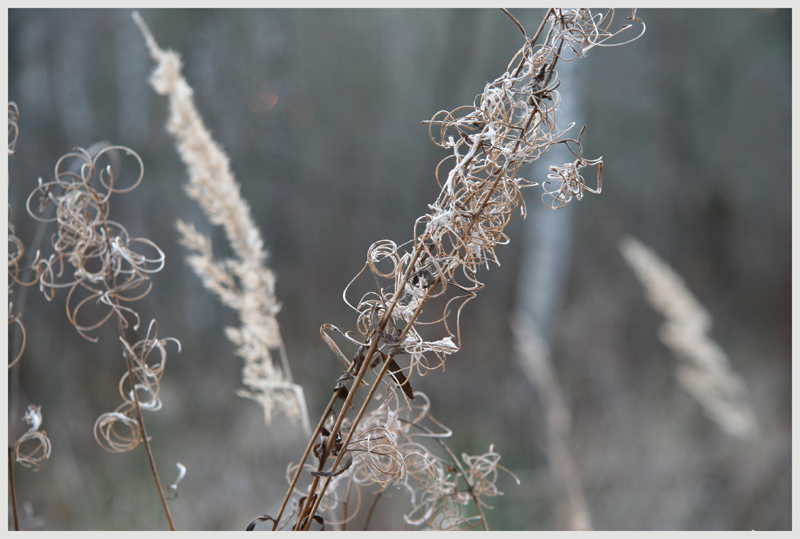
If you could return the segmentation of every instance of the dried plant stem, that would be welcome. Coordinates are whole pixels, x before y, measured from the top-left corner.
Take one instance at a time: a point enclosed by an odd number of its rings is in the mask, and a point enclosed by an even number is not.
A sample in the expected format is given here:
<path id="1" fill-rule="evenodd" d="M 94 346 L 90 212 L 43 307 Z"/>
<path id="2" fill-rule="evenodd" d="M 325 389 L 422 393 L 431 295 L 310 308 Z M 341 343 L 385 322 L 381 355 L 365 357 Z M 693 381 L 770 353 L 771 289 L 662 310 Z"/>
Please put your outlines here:
<path id="1" fill-rule="evenodd" d="M 167 501 L 165 496 L 164 491 L 156 466 L 146 431 L 145 424 L 142 416 L 138 398 L 135 387 L 133 368 L 133 362 L 128 352 L 124 350 L 130 380 L 133 387 L 132 392 L 140 434 L 145 449 L 152 474 L 159 493 L 160 500 L 171 531 L 176 530 Z"/>
<path id="2" fill-rule="evenodd" d="M 357 391 L 371 363 L 380 341 L 379 332 L 374 332 L 370 346 L 353 383 L 352 389 L 348 394 L 342 407 L 342 413 L 338 414 L 336 422 L 331 431 L 328 442 L 321 460 L 321 466 L 325 463 L 325 456 L 329 454 L 333 446 L 336 435 L 340 430 L 345 418 L 345 413 L 350 407 Z M 334 393 L 307 445 L 289 488 L 286 494 L 273 524 L 273 530 L 275 530 L 289 500 L 320 430 L 339 396 Z M 320 477 L 314 477 L 304 508 L 300 512 L 299 523 L 313 502 L 313 510 L 318 506 L 324 493 L 329 481 L 325 482 L 321 491 L 315 501 L 314 496 Z M 380 381 L 388 370 L 391 362 L 387 359 L 352 425 L 357 425 L 380 384 Z M 383 318 L 378 326 L 379 331 L 383 331 L 391 317 L 391 313 L 400 297 L 399 290 L 390 303 Z M 416 251 L 403 278 L 404 283 L 408 278 L 415 260 L 419 257 L 423 250 L 420 245 Z M 423 302 L 401 334 L 401 340 L 413 324 L 424 306 Z M 353 427 L 348 433 L 344 442 L 345 448 L 350 441 L 355 430 Z M 340 453 L 331 469 L 335 469 L 339 465 L 344 453 Z M 309 527 L 312 519 L 308 520 Z"/>
<path id="3" fill-rule="evenodd" d="M 332 448 L 336 434 L 340 431 L 345 415 L 344 411 L 348 410 L 356 393 L 356 390 L 360 385 L 369 367 L 370 361 L 379 341 L 376 335 L 369 350 L 353 383 L 353 388 L 349 393 L 342 407 L 342 411 L 339 415 L 329 437 L 328 444 L 324 450 L 320 465 L 324 466 L 326 458 Z M 280 519 L 310 452 L 314 442 L 338 397 L 335 392 L 329 404 L 309 442 L 290 486 L 284 499 L 273 527 L 274 530 Z M 312 502 L 319 479 L 319 477 L 314 477 L 306 502 L 300 513 L 300 521 Z M 354 429 L 351 429 L 344 444 L 345 448 L 350 439 Z M 339 464 L 342 454 L 340 454 L 332 468 L 333 470 Z M 326 482 L 318 498 L 320 501 L 328 482 Z M 374 394 L 374 389 L 379 385 L 377 380 L 368 399 Z M 388 370 L 388 360 L 384 365 L 382 373 Z M 363 415 L 363 407 L 359 416 Z M 318 507 L 318 501 L 313 507 Z"/>
<path id="4" fill-rule="evenodd" d="M 136 417 L 139 428 L 141 438 L 144 446 L 150 468 L 158 491 L 160 500 L 171 531 L 176 530 L 157 469 L 148 438 L 139 402 L 133 369 L 133 360 L 129 351 L 123 345 L 123 354 L 125 358 L 128 372 L 128 376 L 131 386 L 131 394 L 136 412 Z M 118 330 L 121 338 L 124 338 L 126 321 L 120 313 L 120 307 L 118 295 L 114 294 L 113 301 L 116 307 Z M 106 241 L 110 250 L 110 238 L 112 237 L 106 225 Z M 116 289 L 116 275 L 111 274 L 112 284 L 112 290 Z"/>
<path id="5" fill-rule="evenodd" d="M 289 487 L 287 494 L 283 500 L 277 515 L 273 521 L 273 531 L 275 531 L 282 516 L 292 492 L 293 492 L 303 468 L 303 465 L 311 452 L 315 440 L 334 405 L 338 397 L 335 393 L 326 408 L 316 428 L 313 432 L 308 444 L 301 458 L 299 466 L 294 475 Z"/>
<path id="6" fill-rule="evenodd" d="M 398 303 L 418 259 L 423 262 L 427 254 L 424 235 L 420 240 L 397 288 L 378 325 L 378 330 L 373 333 L 370 346 L 365 356 L 360 369 L 333 428 L 331 429 L 325 454 L 329 453 L 345 419 L 345 415 L 376 352 L 380 341 L 380 333 L 384 331 L 390 320 L 394 309 Z M 499 183 L 503 176 L 502 172 L 497 172 L 490 187 L 485 191 L 476 211 L 460 237 L 461 244 L 466 244 L 471 231 L 481 218 L 491 197 L 495 192 Z M 353 426 L 346 435 L 343 446 L 347 447 L 358 425 L 390 365 L 394 354 L 390 354 L 376 378 L 375 382 L 353 421 Z M 315 492 L 320 478 L 315 476 L 306 499 L 305 507 L 301 510 L 298 522 L 302 523 L 306 515 L 314 515 L 330 481 L 329 477 L 325 479 L 319 493 Z M 442 281 L 441 274 L 437 274 L 424 297 L 399 335 L 398 340 L 402 342 L 414 324 L 438 285 Z M 310 441 L 295 477 L 298 476 L 320 429 L 316 430 Z M 330 470 L 335 470 L 344 456 L 344 452 L 340 452 Z M 294 482 L 288 491 L 282 505 L 283 509 L 292 493 Z M 460 247 L 456 245 L 449 256 L 456 256 Z M 304 526 L 306 530 L 310 527 L 312 518 L 308 518 Z M 522 139 L 530 124 L 530 119 L 523 129 Z M 486 521 L 478 505 L 485 526 Z M 322 421 L 328 416 L 326 411 Z M 275 519 L 279 521 L 282 513 Z M 331 402 L 335 402 L 336 394 Z M 278 525 L 274 523 L 273 530 Z"/>
<path id="7" fill-rule="evenodd" d="M 343 412 L 337 418 L 337 422 L 329 437 L 326 454 L 330 451 L 335 441 L 336 433 L 340 431 L 345 415 L 344 411 L 348 409 L 350 403 L 356 392 L 356 388 L 366 371 L 369 367 L 371 355 L 368 354 L 363 362 L 361 372 L 360 370 L 361 377 L 354 381 L 353 389 L 347 397 L 350 402 L 346 401 L 342 408 Z M 353 426 L 358 425 L 366 411 L 368 406 L 375 394 L 384 376 L 389 369 L 391 363 L 388 359 L 384 364 L 369 392 L 356 417 L 353 421 Z M 324 495 L 331 478 L 326 476 L 320 491 L 316 497 L 309 495 L 309 500 L 313 499 L 313 505 L 309 514 L 314 515 Z M 351 428 L 344 439 L 343 446 L 347 447 L 351 440 L 355 432 L 356 428 Z M 333 470 L 337 469 L 345 453 L 344 451 L 338 454 L 331 468 Z M 319 477 L 315 477 L 312 486 L 311 492 L 314 493 L 314 487 L 317 485 Z M 306 531 L 310 526 L 312 518 L 309 518 L 305 526 Z M 378 338 L 373 341 L 373 347 L 377 348 Z M 310 502 L 307 500 L 307 507 Z"/>
<path id="8" fill-rule="evenodd" d="M 14 530 L 19 532 L 19 525 L 17 504 L 16 495 L 15 483 L 13 469 L 13 465 L 14 451 L 12 447 L 8 447 L 8 470 L 9 484 L 12 507 L 12 514 L 14 525 Z"/>
<path id="9" fill-rule="evenodd" d="M 413 245 L 401 256 L 397 244 L 385 239 L 370 246 L 367 263 L 349 285 L 364 272 L 371 272 L 379 289 L 364 295 L 355 307 L 345 300 L 359 314 L 357 328 L 362 337 L 357 340 L 338 330 L 340 334 L 359 347 L 351 362 L 321 330 L 332 351 L 350 367 L 338 381 L 330 404 L 320 424 L 326 420 L 337 398 L 345 400 L 330 430 L 319 427 L 311 438 L 280 509 L 279 521 L 313 447 L 319 467 L 294 512 L 297 517 L 293 529 L 309 529 L 313 519 L 324 525 L 322 515 L 318 514 L 329 486 L 353 461 L 345 459 L 355 435 L 388 371 L 409 399 L 415 398 L 407 379 L 393 358 L 399 354 L 411 354 L 409 373 L 433 370 L 425 354 L 431 352 L 443 367 L 445 357 L 460 348 L 459 320 L 462 308 L 484 286 L 476 277 L 480 266 L 498 262 L 494 249 L 508 240 L 503 232 L 515 210 L 525 207 L 519 190 L 537 184 L 516 176 L 521 165 L 539 158 L 554 144 L 566 143 L 577 160 L 559 167 L 551 167 L 560 186 L 557 191 L 544 191 L 553 199 L 552 208 L 564 207 L 572 198 L 580 199 L 584 191 L 599 193 L 599 172 L 597 189 L 587 188 L 578 171 L 588 166 L 600 166 L 601 160 L 583 159 L 580 140 L 566 139 L 555 127 L 555 113 L 559 99 L 555 66 L 567 40 L 576 57 L 616 36 L 596 26 L 606 19 L 605 15 L 593 16 L 588 10 L 562 12 L 549 9 L 540 27 L 515 57 L 504 75 L 488 85 L 472 106 L 462 107 L 452 112 L 440 111 L 429 121 L 431 141 L 454 152 L 439 164 L 455 157 L 455 165 L 445 180 L 436 169 L 436 178 L 442 190 L 430 213 L 415 221 Z M 441 324 L 448 337 L 426 341 L 414 326 L 430 299 L 443 298 L 448 285 L 465 292 L 447 300 L 439 320 L 419 323 L 428 326 Z M 374 370 L 382 359 L 383 364 L 352 421 L 346 418 L 368 369 Z M 459 302 L 455 333 L 447 326 L 453 300 Z M 541 36 L 547 21 L 552 23 L 545 44 L 536 50 L 535 41 Z M 486 528 L 477 490 L 470 485 L 470 492 Z M 382 288 L 378 279 L 392 279 L 391 289 Z M 468 282 L 461 285 L 455 275 L 460 268 Z M 387 260 L 392 266 L 387 273 L 376 266 Z M 463 491 L 458 502 L 470 501 Z M 326 464 L 329 456 L 336 456 L 331 467 Z M 465 469 L 459 466 L 462 475 L 469 484 Z M 322 443 L 314 445 L 322 431 Z M 349 392 L 343 381 L 352 382 Z"/>
<path id="10" fill-rule="evenodd" d="M 380 342 L 380 332 L 384 331 L 386 326 L 391 318 L 391 313 L 399 300 L 403 289 L 417 258 L 424 255 L 424 242 L 420 242 L 403 277 L 402 283 L 398 288 L 377 329 L 373 334 L 370 347 L 365 355 L 360 369 L 352 385 L 352 389 L 347 396 L 328 439 L 328 444 L 323 455 L 329 454 L 335 442 L 336 434 L 340 432 L 346 414 L 367 371 Z M 384 364 L 366 398 L 353 421 L 353 426 L 346 435 L 343 446 L 347 447 L 359 423 L 376 392 L 384 376 L 389 369 L 394 354 L 390 354 Z M 329 476 L 324 482 L 318 496 L 314 496 L 320 478 L 315 476 L 306 501 L 305 507 L 300 514 L 299 523 L 306 513 L 313 515 L 320 503 L 330 481 Z M 398 339 L 402 341 L 415 322 L 430 297 L 430 291 L 427 297 L 420 304 L 400 334 Z M 316 431 L 312 437 L 294 479 L 299 476 L 301 470 L 322 424 L 326 418 L 329 410 L 326 410 Z M 344 456 L 344 452 L 340 452 L 330 470 L 335 470 Z M 293 481 L 293 485 L 289 488 L 282 505 L 283 510 L 297 481 Z M 438 276 L 429 290 L 433 290 L 440 279 Z M 312 519 L 308 518 L 305 529 L 309 528 Z M 328 408 L 334 403 L 337 397 L 335 393 Z M 310 513 L 306 510 L 310 504 L 313 504 Z M 324 465 L 324 457 L 320 465 Z M 279 522 L 281 514 L 276 518 Z"/>
<path id="11" fill-rule="evenodd" d="M 382 490 L 377 491 L 373 497 L 368 508 L 365 516 L 365 520 L 362 531 L 367 531 L 369 527 L 370 521 L 379 500 L 381 496 L 385 489 L 380 489 Z"/>

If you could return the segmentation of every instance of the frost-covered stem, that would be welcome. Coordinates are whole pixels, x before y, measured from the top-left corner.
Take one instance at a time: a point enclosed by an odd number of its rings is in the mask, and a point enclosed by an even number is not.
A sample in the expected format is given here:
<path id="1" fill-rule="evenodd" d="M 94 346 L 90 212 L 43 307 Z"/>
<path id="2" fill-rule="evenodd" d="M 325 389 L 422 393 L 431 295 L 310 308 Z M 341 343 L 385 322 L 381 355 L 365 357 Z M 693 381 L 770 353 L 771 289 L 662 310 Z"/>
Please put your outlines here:
<path id="1" fill-rule="evenodd" d="M 353 384 L 335 424 L 331 430 L 325 452 L 326 456 L 332 448 L 337 434 L 340 430 L 346 414 L 364 375 L 371 362 L 380 341 L 380 332 L 384 331 L 391 317 L 392 312 L 400 299 L 417 260 L 427 255 L 423 238 L 419 239 L 418 244 L 402 278 L 378 326 L 378 331 L 374 332 L 370 347 L 365 355 L 358 375 Z M 320 479 L 315 476 L 306 499 L 305 507 L 299 512 L 299 523 L 307 513 L 309 517 L 305 525 L 305 530 L 310 527 L 312 519 L 330 481 L 330 478 L 326 478 L 319 493 L 315 492 Z M 388 369 L 394 354 L 390 354 L 385 361 L 383 366 L 344 440 L 343 447 L 347 447 L 358 425 Z M 490 198 L 494 193 L 503 175 L 499 170 L 491 185 L 485 192 L 477 211 L 461 236 L 461 243 L 465 245 L 470 233 L 482 216 Z M 441 279 L 441 273 L 436 277 L 397 339 L 401 342 L 413 326 Z M 340 452 L 331 468 L 334 471 L 344 456 L 344 452 Z M 522 139 L 534 115 L 531 115 L 520 136 Z M 454 256 L 460 250 L 460 246 L 455 246 L 450 256 Z M 312 446 L 317 433 L 315 433 L 308 446 Z M 306 509 L 313 503 L 310 513 Z M 286 499 L 291 495 L 292 489 L 286 495 Z M 486 527 L 485 517 L 482 521 Z M 315 499 L 314 494 L 318 494 Z"/>

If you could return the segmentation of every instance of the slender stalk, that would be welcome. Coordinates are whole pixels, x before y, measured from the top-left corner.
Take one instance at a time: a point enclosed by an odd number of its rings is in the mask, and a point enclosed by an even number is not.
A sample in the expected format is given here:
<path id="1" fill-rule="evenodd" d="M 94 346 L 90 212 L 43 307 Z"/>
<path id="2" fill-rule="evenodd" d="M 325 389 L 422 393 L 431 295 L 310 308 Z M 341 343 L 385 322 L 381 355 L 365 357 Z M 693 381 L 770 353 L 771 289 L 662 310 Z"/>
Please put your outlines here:
<path id="1" fill-rule="evenodd" d="M 370 521 L 376 506 L 381 496 L 384 491 L 385 490 L 381 489 L 374 495 L 369 507 L 368 507 L 365 520 L 363 527 L 363 531 L 367 531 L 370 523 Z"/>
<path id="2" fill-rule="evenodd" d="M 387 359 L 384 364 L 359 411 L 356 417 L 353 421 L 353 425 L 348 432 L 342 444 L 345 449 L 348 446 L 355 432 L 355 426 L 358 425 L 374 395 L 380 385 L 380 381 L 389 369 L 391 362 Z M 327 477 L 323 483 L 321 490 L 313 503 L 310 514 L 313 515 L 318 507 L 330 481 L 331 477 Z M 337 419 L 337 423 L 329 438 L 327 454 L 334 441 L 335 436 L 334 432 L 339 432 L 344 418 L 344 412 Z M 337 456 L 331 468 L 334 471 L 340 463 L 346 451 L 341 451 Z M 360 373 L 366 371 L 369 366 L 369 361 L 365 357 Z M 312 493 L 317 483 L 319 478 L 315 476 L 315 480 L 312 486 Z M 305 526 L 305 530 L 309 528 L 312 520 L 309 518 Z M 357 379 L 353 384 L 354 389 L 360 381 Z M 351 391 L 349 397 L 351 401 L 355 391 Z M 348 409 L 349 405 L 346 401 L 343 411 Z M 312 498 L 310 493 L 308 500 Z M 306 505 L 312 502 L 308 501 Z"/>
<path id="3" fill-rule="evenodd" d="M 349 482 L 347 491 L 345 499 L 343 506 L 343 511 L 342 518 L 341 531 L 346 531 L 347 522 L 348 510 L 353 482 L 351 477 Z"/>
<path id="4" fill-rule="evenodd" d="M 273 531 L 275 531 L 298 480 L 307 459 L 313 447 L 314 442 L 330 412 L 333 408 L 338 396 L 334 393 L 319 422 L 308 443 L 288 490 L 284 498 L 278 513 L 273 522 Z"/>
<path id="5" fill-rule="evenodd" d="M 383 332 L 392 318 L 392 314 L 402 298 L 407 284 L 417 264 L 432 256 L 425 245 L 428 234 L 424 234 L 415 241 L 416 246 L 391 299 L 388 303 L 378 324 L 367 337 L 370 341 L 369 350 L 365 353 L 361 367 L 338 417 L 329 435 L 329 439 L 320 459 L 322 467 L 330 452 L 365 373 L 379 347 Z M 497 191 L 499 185 L 504 176 L 504 170 L 497 170 L 484 182 L 483 192 L 474 212 L 452 250 L 450 257 L 455 257 L 462 249 L 470 247 L 468 240 L 473 229 L 483 219 L 488 204 Z M 340 464 L 357 427 L 365 413 L 389 367 L 394 354 L 390 354 L 385 361 L 374 383 L 356 415 L 342 444 L 345 449 L 339 452 L 330 469 L 334 472 Z M 297 524 L 306 530 L 310 528 L 312 519 L 332 478 L 328 477 L 319 486 L 319 477 L 315 476 L 312 482 L 303 507 L 300 511 Z M 439 271 L 412 315 L 397 338 L 401 342 L 413 327 L 420 313 L 430 299 L 438 295 L 432 293 L 440 282 L 445 287 L 448 279 Z M 530 115 L 520 131 L 513 151 L 517 152 L 535 117 L 541 117 L 541 113 L 536 106 L 536 112 Z M 538 40 L 553 10 L 549 8 L 535 35 L 529 42 L 532 45 Z M 471 486 L 468 485 L 481 517 L 484 527 L 488 529 L 485 517 Z M 520 73 L 527 60 L 524 56 L 516 72 Z M 292 489 L 287 493 L 282 510 L 292 491 L 297 481 L 293 481 Z M 310 448 L 318 434 L 317 430 L 309 443 Z M 299 476 L 299 467 L 294 480 Z M 517 174 L 514 169 L 512 175 Z M 501 226 L 505 226 L 507 219 Z M 304 461 L 308 454 L 307 449 Z"/>
<path id="6" fill-rule="evenodd" d="M 146 452 L 149 464 L 158 492 L 161 503 L 171 531 L 176 530 L 157 469 L 148 438 L 138 398 L 133 370 L 133 361 L 128 352 L 123 345 L 123 352 L 126 362 L 131 388 L 131 392 L 141 436 Z M 124 339 L 125 331 L 125 321 L 120 311 L 119 298 L 115 292 L 112 296 L 115 307 L 119 335 Z M 104 222 L 106 247 L 111 253 L 111 241 L 112 235 L 106 222 Z M 110 270 L 111 290 L 116 290 L 116 275 Z M 96 192 L 92 194 L 101 210 L 105 205 L 97 196 Z"/>
<path id="7" fill-rule="evenodd" d="M 554 12 L 554 8 L 549 8 L 546 13 L 541 22 L 539 27 L 534 35 L 530 40 L 531 46 L 535 45 L 539 38 L 549 18 L 550 14 Z M 516 70 L 514 77 L 518 76 L 521 71 L 524 64 L 524 58 Z"/>
<path id="8" fill-rule="evenodd" d="M 13 469 L 13 447 L 8 447 L 8 467 L 9 483 L 12 506 L 12 513 L 15 531 L 19 531 L 19 525 L 17 504 L 16 495 L 15 483 Z"/>
<path id="9" fill-rule="evenodd" d="M 176 530 L 167 501 L 165 496 L 164 491 L 156 466 L 146 431 L 144 421 L 142 416 L 133 376 L 133 370 L 132 360 L 126 351 L 126 361 L 132 388 L 132 393 L 137 416 L 137 422 L 139 426 L 142 439 L 146 452 L 150 468 L 156 484 L 161 502 L 163 508 L 171 531 Z"/>

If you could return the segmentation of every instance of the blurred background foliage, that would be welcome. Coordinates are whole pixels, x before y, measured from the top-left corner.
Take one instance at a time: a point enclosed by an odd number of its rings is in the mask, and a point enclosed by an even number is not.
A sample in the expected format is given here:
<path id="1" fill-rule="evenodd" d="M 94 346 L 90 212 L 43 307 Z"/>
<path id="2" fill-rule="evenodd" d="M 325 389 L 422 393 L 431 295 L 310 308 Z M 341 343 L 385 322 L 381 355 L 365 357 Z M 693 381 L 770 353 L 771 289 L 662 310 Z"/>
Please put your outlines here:
<path id="1" fill-rule="evenodd" d="M 572 414 L 571 447 L 595 529 L 785 529 L 791 528 L 791 10 L 643 10 L 637 12 L 647 25 L 645 37 L 625 47 L 592 50 L 585 59 L 568 66 L 573 86 L 561 88 L 579 117 L 560 119 L 588 125 L 583 140 L 587 157 L 605 157 L 603 193 L 573 203 L 557 218 L 543 217 L 538 188 L 528 190 L 528 220 L 514 219 L 507 230 L 512 242 L 498 250 L 502 266 L 483 273 L 487 287 L 467 306 L 462 321 L 463 349 L 448 360 L 447 367 L 413 383 L 432 398 L 432 414 L 455 431 L 450 444 L 456 453 L 481 454 L 493 443 L 522 484 L 502 476 L 488 519 L 493 530 L 564 529 L 563 504 L 549 466 L 541 401 L 516 360 L 509 320 L 525 288 L 548 301 L 535 312 Z M 411 238 L 413 222 L 437 196 L 434 167 L 446 154 L 430 142 L 423 122 L 442 110 L 469 104 L 506 66 L 524 40 L 499 9 L 261 9 L 257 10 L 151 9 L 140 11 L 161 46 L 180 52 L 204 122 L 227 153 L 264 236 L 283 308 L 278 317 L 296 381 L 303 384 L 314 423 L 342 366 L 318 336 L 322 322 L 353 330 L 355 318 L 340 298 L 343 288 L 362 266 L 369 244 L 385 237 L 401 243 Z M 10 9 L 9 16 L 8 98 L 20 108 L 18 153 L 9 157 L 9 199 L 18 235 L 32 253 L 38 225 L 24 212 L 25 200 L 40 176 L 47 182 L 60 155 L 103 140 L 131 147 L 143 157 L 147 176 L 136 192 L 112 200 L 112 210 L 133 236 L 149 237 L 167 253 L 167 268 L 153 277 L 154 291 L 139 306 L 144 319 L 158 318 L 161 335 L 179 338 L 184 350 L 169 357 L 162 388 L 163 410 L 145 416 L 163 481 L 172 482 L 178 460 L 189 470 L 171 507 L 179 529 L 240 530 L 259 513 L 274 513 L 285 491 L 284 468 L 300 456 L 307 439 L 284 419 L 266 427 L 258 404 L 238 397 L 241 364 L 222 330 L 237 318 L 207 292 L 185 262 L 173 224 L 178 217 L 194 222 L 222 248 L 225 241 L 181 190 L 187 174 L 165 129 L 166 103 L 146 83 L 153 65 L 129 10 Z M 91 436 L 95 418 L 118 405 L 117 383 L 124 367 L 113 326 L 104 327 L 97 345 L 84 341 L 67 322 L 61 295 L 51 305 L 34 289 L 14 292 L 30 339 L 20 364 L 9 371 L 9 443 L 27 429 L 21 418 L 27 404 L 40 404 L 54 452 L 38 474 L 18 471 L 18 497 L 33 509 L 24 525 L 41 529 L 165 529 L 165 524 L 142 450 L 117 456 L 104 452 Z M 729 438 L 674 379 L 676 360 L 657 338 L 661 318 L 646 302 L 641 286 L 618 252 L 618 242 L 628 234 L 647 244 L 681 275 L 714 319 L 712 334 L 746 383 L 761 433 L 752 441 Z M 401 528 L 405 491 L 387 492 L 372 522 L 375 529 Z M 535 246 L 560 262 L 530 285 L 522 281 L 539 270 L 524 267 Z M 518 10 L 512 12 L 532 34 L 545 10 Z M 543 180 L 548 157 L 526 177 Z M 9 352 L 20 343 L 10 331 Z"/>

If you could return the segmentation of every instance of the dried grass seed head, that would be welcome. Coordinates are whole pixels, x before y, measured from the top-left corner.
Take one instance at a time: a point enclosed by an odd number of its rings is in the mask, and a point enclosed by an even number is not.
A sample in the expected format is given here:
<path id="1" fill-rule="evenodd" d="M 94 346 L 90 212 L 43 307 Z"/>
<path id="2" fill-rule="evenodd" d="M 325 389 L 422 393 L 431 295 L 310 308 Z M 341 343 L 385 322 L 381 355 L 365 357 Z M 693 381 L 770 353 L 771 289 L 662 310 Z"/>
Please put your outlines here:
<path id="1" fill-rule="evenodd" d="M 267 255 L 259 228 L 252 218 L 250 207 L 241 195 L 240 187 L 233 174 L 228 156 L 214 140 L 205 126 L 193 100 L 193 90 L 183 76 L 180 56 L 174 51 L 162 50 L 139 14 L 135 11 L 132 17 L 144 35 L 150 55 L 158 63 L 149 80 L 157 93 L 168 96 L 170 111 L 166 129 L 174 136 L 178 152 L 188 171 L 187 194 L 197 202 L 213 224 L 222 227 L 234 254 L 233 258 L 225 260 L 215 258 L 211 241 L 198 233 L 195 227 L 179 220 L 177 224 L 184 245 L 192 251 L 187 260 L 206 288 L 218 295 L 223 303 L 238 311 L 241 324 L 239 328 L 226 328 L 226 335 L 237 348 L 236 354 L 244 359 L 242 382 L 245 389 L 237 391 L 238 395 L 259 402 L 264 409 L 266 423 L 271 424 L 274 410 L 281 410 L 300 424 L 305 431 L 311 432 L 302 387 L 294 383 L 276 317 L 280 309 L 275 292 L 275 276 L 266 264 Z"/>

